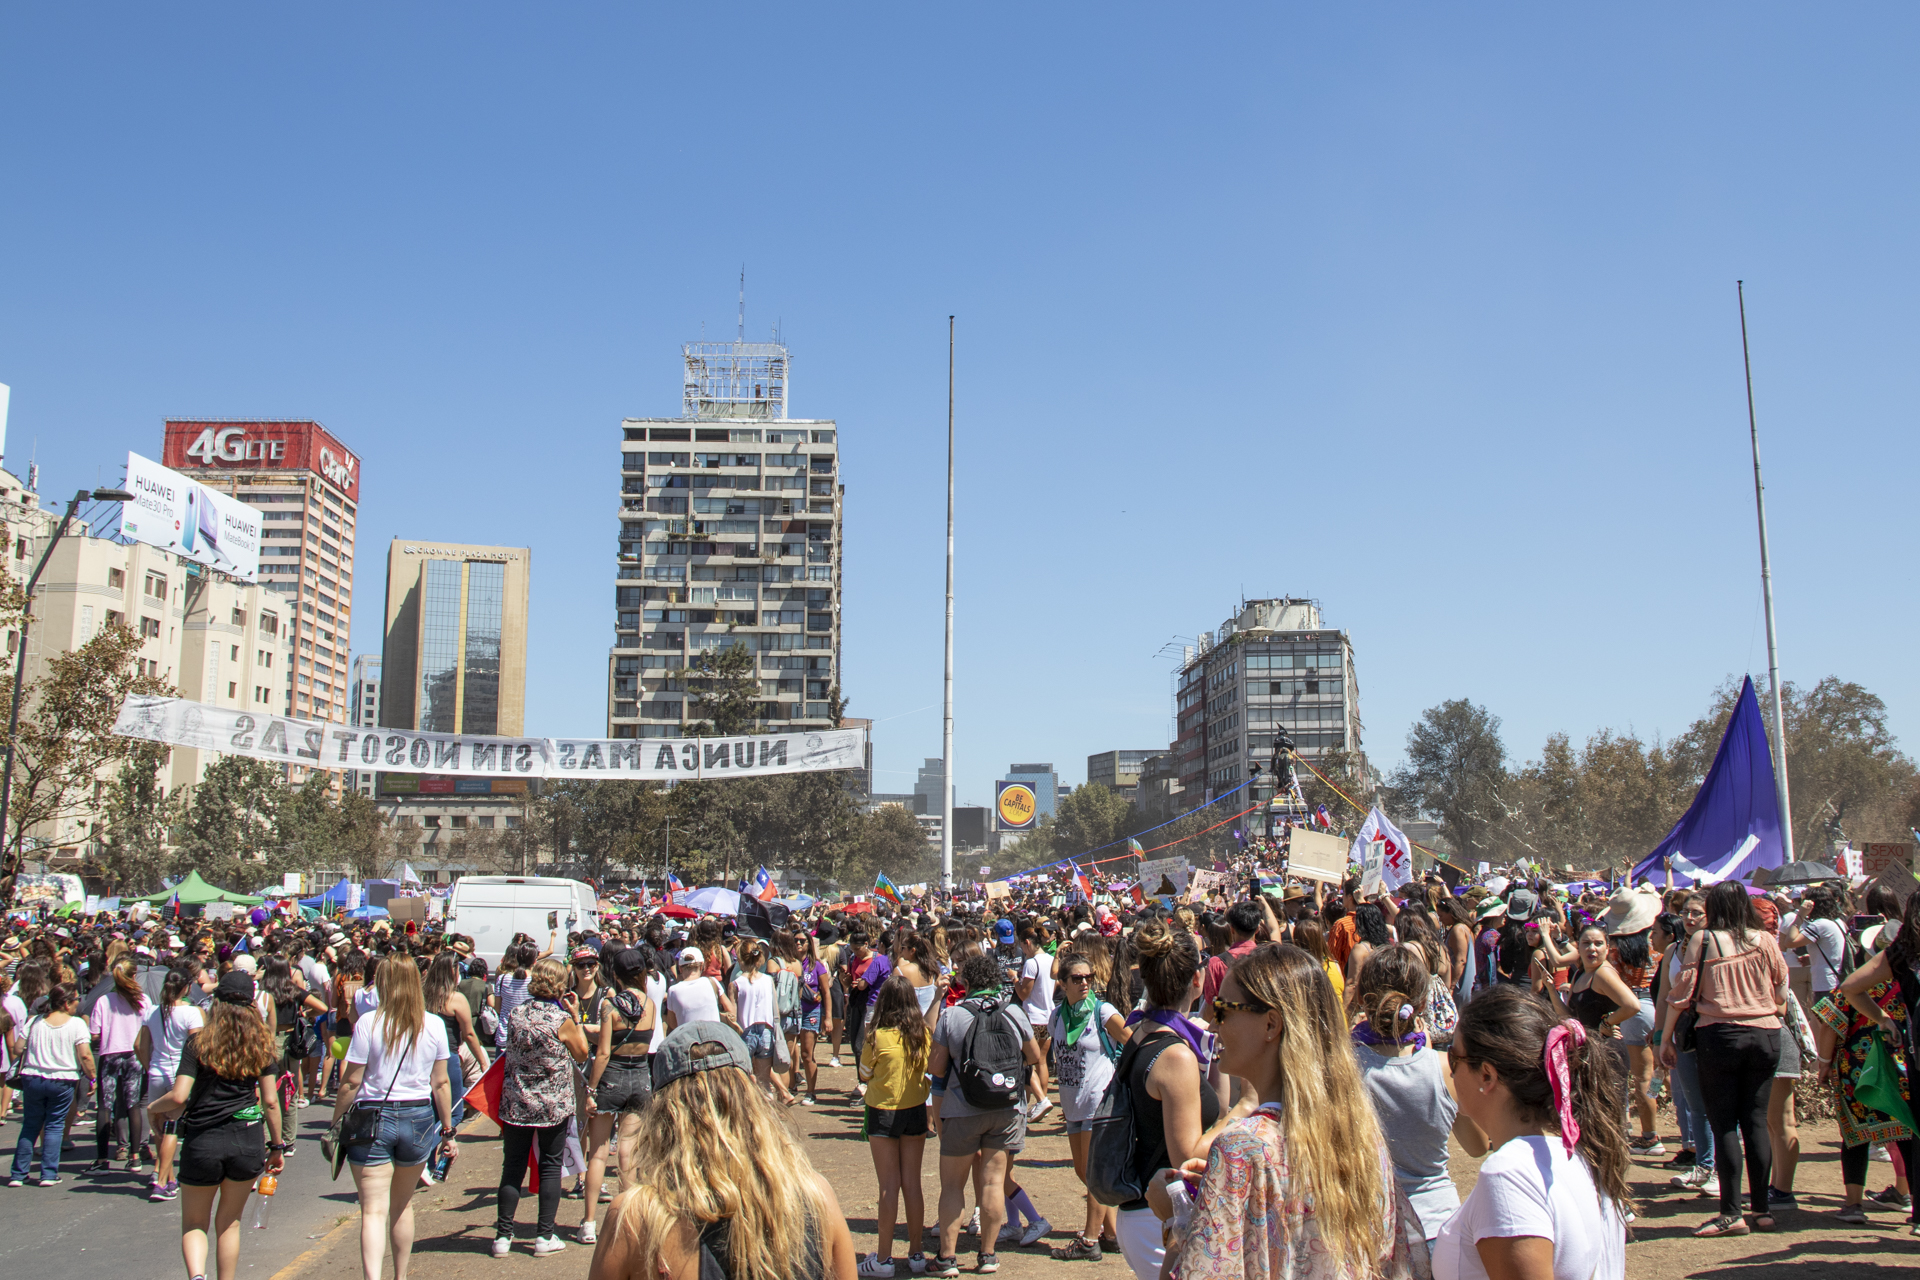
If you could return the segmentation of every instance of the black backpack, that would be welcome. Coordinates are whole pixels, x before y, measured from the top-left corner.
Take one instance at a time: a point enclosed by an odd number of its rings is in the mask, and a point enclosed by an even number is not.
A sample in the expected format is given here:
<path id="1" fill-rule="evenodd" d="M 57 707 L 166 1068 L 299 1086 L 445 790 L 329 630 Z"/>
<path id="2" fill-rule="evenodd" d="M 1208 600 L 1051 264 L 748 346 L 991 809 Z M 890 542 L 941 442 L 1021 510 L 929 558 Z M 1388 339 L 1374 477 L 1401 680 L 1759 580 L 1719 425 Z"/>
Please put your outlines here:
<path id="1" fill-rule="evenodd" d="M 1019 1105 L 1027 1082 L 1027 1065 L 1024 1055 L 1024 1039 L 1007 1015 L 1012 997 L 1006 995 L 996 1000 L 970 999 L 960 1002 L 974 1017 L 963 1039 L 956 1070 L 962 1094 L 968 1104 L 983 1111 L 1000 1110 Z"/>
<path id="2" fill-rule="evenodd" d="M 1090 1137 L 1086 1163 L 1088 1192 L 1101 1204 L 1117 1206 L 1145 1198 L 1147 1182 L 1156 1170 L 1143 1172 L 1138 1168 L 1137 1131 L 1130 1081 L 1144 1039 L 1137 1034 L 1124 1048 L 1113 1075 L 1088 1122 Z M 1170 1035 L 1149 1037 L 1155 1043 L 1147 1068 L 1176 1037 Z"/>

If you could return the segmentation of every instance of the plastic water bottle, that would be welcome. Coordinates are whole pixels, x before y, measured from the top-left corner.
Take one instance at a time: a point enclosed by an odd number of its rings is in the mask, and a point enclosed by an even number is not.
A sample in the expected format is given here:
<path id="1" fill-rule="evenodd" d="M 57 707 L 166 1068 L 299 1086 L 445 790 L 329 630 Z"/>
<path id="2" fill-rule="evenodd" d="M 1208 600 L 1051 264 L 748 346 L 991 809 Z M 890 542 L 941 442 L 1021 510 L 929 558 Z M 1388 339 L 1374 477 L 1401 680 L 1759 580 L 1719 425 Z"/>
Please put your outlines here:
<path id="1" fill-rule="evenodd" d="M 268 1227 L 270 1222 L 272 1199 L 277 1190 L 277 1176 L 265 1173 L 256 1183 L 256 1195 L 251 1223 L 251 1228 L 264 1229 Z"/>

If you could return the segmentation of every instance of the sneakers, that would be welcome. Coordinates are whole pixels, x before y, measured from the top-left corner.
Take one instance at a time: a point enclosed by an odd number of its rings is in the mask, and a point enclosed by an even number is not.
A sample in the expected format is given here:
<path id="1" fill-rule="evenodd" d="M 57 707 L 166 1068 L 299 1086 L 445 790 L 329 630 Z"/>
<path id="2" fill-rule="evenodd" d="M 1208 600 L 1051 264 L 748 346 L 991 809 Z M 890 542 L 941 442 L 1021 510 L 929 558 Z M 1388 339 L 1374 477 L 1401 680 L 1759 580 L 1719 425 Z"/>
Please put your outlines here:
<path id="1" fill-rule="evenodd" d="M 563 1252 L 566 1246 L 564 1241 L 555 1235 L 534 1239 L 532 1252 L 535 1257 L 545 1257 Z"/>
<path id="2" fill-rule="evenodd" d="M 1890 1187 L 1882 1192 L 1869 1197 L 1873 1202 L 1901 1209 L 1909 1209 L 1913 1206 L 1910 1194 L 1900 1192 L 1896 1187 Z"/>
<path id="3" fill-rule="evenodd" d="M 1700 1197 L 1717 1198 L 1720 1194 L 1720 1181 L 1715 1170 L 1708 1170 L 1705 1179 L 1697 1186 L 1697 1193 Z"/>
<path id="4" fill-rule="evenodd" d="M 137 1174 L 143 1172 L 142 1161 L 137 1153 L 126 1160 L 125 1169 L 128 1173 Z"/>
<path id="5" fill-rule="evenodd" d="M 419 1176 L 419 1186 L 431 1186 L 435 1184 L 436 1178 L 432 1171 L 432 1165 L 422 1165 Z"/>
<path id="6" fill-rule="evenodd" d="M 996 1245 L 1002 1247 L 1018 1245 L 1022 1238 L 1022 1230 L 1016 1221 L 1010 1220 L 1001 1228 L 996 1241 Z"/>
<path id="7" fill-rule="evenodd" d="M 963 1231 L 970 1234 L 978 1235 L 980 1231 L 980 1211 L 976 1205 Z"/>
<path id="8" fill-rule="evenodd" d="M 303 1095 L 296 1100 L 296 1107 L 300 1109 L 304 1109 L 313 1105 L 313 1100 Z"/>
<path id="9" fill-rule="evenodd" d="M 1668 1179 L 1671 1186 L 1687 1189 L 1699 1188 L 1706 1180 L 1714 1176 L 1714 1170 L 1709 1167 L 1695 1166 Z"/>
<path id="10" fill-rule="evenodd" d="M 883 1260 L 874 1252 L 870 1252 L 860 1259 L 857 1269 L 857 1274 L 862 1277 L 870 1277 L 879 1280 L 892 1280 L 895 1274 L 895 1266 L 891 1259 Z"/>
<path id="11" fill-rule="evenodd" d="M 1053 1260 L 1068 1261 L 1102 1261 L 1103 1253 L 1099 1242 L 1077 1235 L 1066 1246 L 1051 1248 L 1050 1253 Z"/>
<path id="12" fill-rule="evenodd" d="M 89 1176 L 100 1173 L 111 1172 L 112 1168 L 111 1162 L 106 1159 L 97 1159 L 85 1167 L 82 1173 Z"/>
<path id="13" fill-rule="evenodd" d="M 921 1275 L 927 1272 L 929 1262 L 923 1252 L 916 1252 L 908 1254 L 906 1259 L 911 1275 Z"/>
<path id="14" fill-rule="evenodd" d="M 599 1196 L 599 1204 L 609 1204 L 615 1198 L 614 1180 L 603 1180 Z"/>
<path id="15" fill-rule="evenodd" d="M 164 1202 L 178 1199 L 179 1193 L 179 1183 L 175 1180 L 170 1180 L 165 1183 L 155 1183 L 150 1190 L 149 1198 L 151 1202 Z"/>
<path id="16" fill-rule="evenodd" d="M 1835 1214 L 1835 1219 L 1840 1222 L 1851 1225 L 1868 1225 L 1869 1221 L 1861 1205 L 1843 1205 Z"/>
<path id="17" fill-rule="evenodd" d="M 56 1187 L 63 1184 L 64 1180 L 58 1177 L 50 1178 L 42 1177 L 36 1185 L 42 1188 Z"/>
<path id="18" fill-rule="evenodd" d="M 1630 1153 L 1635 1156 L 1644 1157 L 1658 1157 L 1666 1154 L 1666 1148 L 1657 1135 L 1647 1134 L 1631 1140 L 1629 1144 Z"/>
<path id="19" fill-rule="evenodd" d="M 1694 1167 L 1697 1162 L 1695 1150 L 1683 1147 L 1674 1157 L 1666 1162 L 1664 1167 L 1672 1169 L 1681 1170 Z"/>
<path id="20" fill-rule="evenodd" d="M 1768 1197 L 1770 1208 L 1785 1208 L 1798 1209 L 1799 1205 L 1795 1193 L 1772 1188 L 1769 1188 Z"/>
<path id="21" fill-rule="evenodd" d="M 810 1107 L 817 1106 L 817 1100 L 815 1096 L 811 1094 L 807 1094 L 801 1098 L 802 1105 Z"/>
<path id="22" fill-rule="evenodd" d="M 1044 1239 L 1052 1230 L 1050 1222 L 1043 1217 L 1032 1222 L 1020 1236 L 1019 1242 L 1022 1247 L 1029 1247 Z"/>
<path id="23" fill-rule="evenodd" d="M 503 1258 L 509 1256 L 512 1244 L 512 1237 L 496 1237 L 491 1243 L 491 1256 L 495 1258 Z"/>
<path id="24" fill-rule="evenodd" d="M 1036 1123 L 1052 1109 L 1054 1105 L 1051 1099 L 1041 1098 L 1028 1109 L 1028 1124 Z"/>
<path id="25" fill-rule="evenodd" d="M 976 1274 L 990 1274 L 997 1273 L 999 1265 L 996 1253 L 980 1253 L 977 1258 Z"/>
<path id="26" fill-rule="evenodd" d="M 578 1242 L 583 1245 L 590 1245 L 597 1244 L 597 1224 L 590 1219 L 580 1226 L 577 1235 Z"/>
<path id="27" fill-rule="evenodd" d="M 15 1177 L 11 1177 L 7 1185 L 12 1188 L 22 1188 L 26 1185 L 24 1178 Z"/>
<path id="28" fill-rule="evenodd" d="M 838 1056 L 831 1056 L 826 1065 L 831 1068 L 840 1068 L 842 1064 Z"/>
<path id="29" fill-rule="evenodd" d="M 961 1273 L 956 1256 L 936 1256 L 932 1261 L 927 1273 L 932 1276 L 945 1278 L 958 1277 Z"/>

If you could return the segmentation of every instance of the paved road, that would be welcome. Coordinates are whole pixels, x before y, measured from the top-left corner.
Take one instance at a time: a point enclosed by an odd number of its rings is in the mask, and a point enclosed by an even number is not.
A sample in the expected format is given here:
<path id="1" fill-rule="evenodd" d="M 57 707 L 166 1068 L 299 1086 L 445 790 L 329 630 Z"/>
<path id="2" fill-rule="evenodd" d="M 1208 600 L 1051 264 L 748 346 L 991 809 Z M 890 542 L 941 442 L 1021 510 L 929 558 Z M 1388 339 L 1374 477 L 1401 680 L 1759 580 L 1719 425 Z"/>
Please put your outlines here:
<path id="1" fill-rule="evenodd" d="M 90 1113 L 64 1143 L 61 1187 L 10 1189 L 0 1182 L 0 1275 L 50 1280 L 177 1280 L 185 1274 L 179 1246 L 180 1204 L 147 1201 L 150 1174 L 111 1173 L 88 1178 L 79 1172 L 95 1157 Z M 318 1143 L 331 1111 L 325 1104 L 296 1112 L 297 1147 L 280 1182 L 269 1228 L 257 1232 L 243 1225 L 240 1276 L 266 1279 L 285 1267 L 347 1215 L 357 1211 L 349 1172 L 343 1169 L 339 1183 L 330 1182 Z M 9 1160 L 20 1133 L 17 1114 L 0 1126 L 0 1150 Z"/>

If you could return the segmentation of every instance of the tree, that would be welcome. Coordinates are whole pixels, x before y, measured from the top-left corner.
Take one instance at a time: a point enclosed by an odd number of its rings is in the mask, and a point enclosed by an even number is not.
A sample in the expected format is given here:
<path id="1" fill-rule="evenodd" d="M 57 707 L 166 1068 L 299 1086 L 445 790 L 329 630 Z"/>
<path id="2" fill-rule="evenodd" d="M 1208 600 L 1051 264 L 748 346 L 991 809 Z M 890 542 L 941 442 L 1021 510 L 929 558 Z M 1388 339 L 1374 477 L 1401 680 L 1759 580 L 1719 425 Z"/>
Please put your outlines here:
<path id="1" fill-rule="evenodd" d="M 165 877 L 181 871 L 179 853 L 170 843 L 171 831 L 185 813 L 186 791 L 178 790 L 169 796 L 161 778 L 172 749 L 162 744 L 140 741 L 105 788 L 101 813 L 102 832 L 100 862 L 112 889 L 122 896 L 141 896 L 160 890 Z"/>
<path id="2" fill-rule="evenodd" d="M 737 643 L 721 649 L 700 651 L 681 674 L 686 678 L 686 689 L 692 696 L 692 711 L 703 719 L 688 725 L 687 734 L 692 737 L 725 737 L 749 732 L 756 726 L 759 691 L 753 654 L 743 645 Z"/>
<path id="3" fill-rule="evenodd" d="M 874 883 L 877 872 L 885 871 L 898 885 L 938 880 L 938 856 L 913 815 L 897 805 L 889 804 L 857 817 L 852 838 L 844 843 L 834 877 L 844 886 L 859 891 Z"/>
<path id="4" fill-rule="evenodd" d="M 1326 778 L 1326 783 L 1303 765 L 1296 765 L 1296 774 L 1309 815 L 1319 806 L 1325 806 L 1337 829 L 1357 830 L 1375 799 L 1375 788 L 1363 754 L 1336 747 L 1325 752 L 1314 764 L 1314 769 Z M 1342 797 L 1340 792 L 1351 798 L 1353 803 Z"/>
<path id="5" fill-rule="evenodd" d="M 24 841 L 30 829 L 78 819 L 92 812 L 95 783 L 133 755 L 137 740 L 111 733 L 122 703 L 129 693 L 170 694 L 173 688 L 156 677 L 140 673 L 133 660 L 141 647 L 141 639 L 123 624 L 107 624 L 79 648 L 50 657 L 46 674 L 22 688 L 23 712 L 13 741 L 14 767 L 0 871 L 0 907 L 10 906 Z M 22 593 L 17 583 L 0 569 L 0 624 L 10 610 L 17 624 Z M 0 701 L 12 699 L 14 675 L 10 669 L 0 676 Z"/>
<path id="6" fill-rule="evenodd" d="M 1500 718 L 1464 699 L 1453 699 L 1427 710 L 1409 732 L 1406 765 L 1396 771 L 1390 784 L 1396 808 L 1428 814 L 1439 823 L 1442 835 L 1465 857 L 1496 857 L 1496 828 L 1507 816 L 1498 796 L 1507 779 L 1504 748 L 1499 737 Z"/>
<path id="7" fill-rule="evenodd" d="M 1053 825 L 1053 844 L 1061 851 L 1054 856 L 1075 856 L 1107 845 L 1125 837 L 1130 806 L 1127 800 L 1103 784 L 1088 783 L 1075 788 L 1058 804 Z"/>
<path id="8" fill-rule="evenodd" d="M 290 861 L 281 850 L 278 818 L 290 795 L 278 766 L 244 756 L 224 756 L 209 765 L 189 796 L 181 846 L 188 862 L 200 870 L 204 878 L 223 887 L 248 893 L 259 883 L 272 878 Z"/>
<path id="9" fill-rule="evenodd" d="M 331 773 L 313 769 L 302 787 L 288 794 L 276 815 L 275 832 L 280 868 L 294 870 L 342 865 L 364 878 L 383 876 L 410 853 L 412 835 L 406 837 L 407 850 L 401 851 L 400 841 L 390 836 L 386 819 L 372 799 L 351 788 L 335 794 Z"/>

